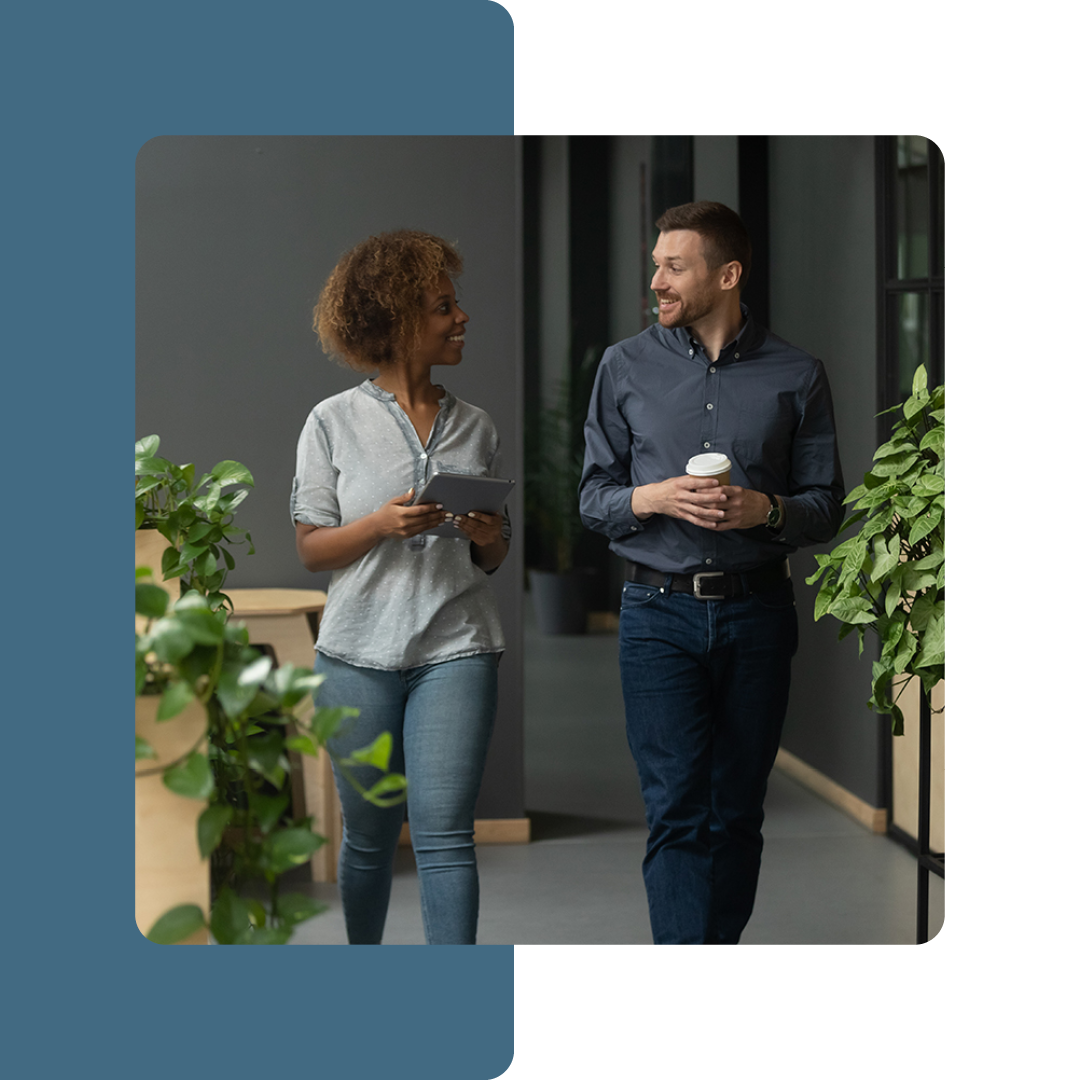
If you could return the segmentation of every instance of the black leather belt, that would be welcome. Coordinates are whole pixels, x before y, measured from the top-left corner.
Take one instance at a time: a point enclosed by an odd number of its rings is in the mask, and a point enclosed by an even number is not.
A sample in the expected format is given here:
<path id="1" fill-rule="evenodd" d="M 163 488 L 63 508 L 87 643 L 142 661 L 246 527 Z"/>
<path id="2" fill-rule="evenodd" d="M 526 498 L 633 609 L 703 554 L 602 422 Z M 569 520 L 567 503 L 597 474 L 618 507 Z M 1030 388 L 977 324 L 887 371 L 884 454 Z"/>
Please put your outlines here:
<path id="1" fill-rule="evenodd" d="M 670 587 L 671 591 L 689 593 L 701 600 L 724 599 L 736 599 L 753 593 L 769 591 L 780 586 L 790 578 L 789 559 L 785 558 L 749 571 L 739 572 L 732 571 L 706 572 L 694 574 L 665 574 L 631 561 L 627 561 L 627 581 L 661 587 Z"/>

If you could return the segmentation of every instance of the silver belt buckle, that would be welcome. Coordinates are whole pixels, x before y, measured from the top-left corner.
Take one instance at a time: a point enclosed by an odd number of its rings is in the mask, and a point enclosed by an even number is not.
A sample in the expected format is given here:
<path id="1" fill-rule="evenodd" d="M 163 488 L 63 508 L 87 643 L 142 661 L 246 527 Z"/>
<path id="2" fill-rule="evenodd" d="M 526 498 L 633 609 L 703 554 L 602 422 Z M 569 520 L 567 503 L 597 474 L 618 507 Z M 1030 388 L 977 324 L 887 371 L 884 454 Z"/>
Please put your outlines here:
<path id="1" fill-rule="evenodd" d="M 727 572 L 720 572 L 708 572 L 698 573 L 693 575 L 693 594 L 696 599 L 702 600 L 706 600 L 718 598 L 717 596 L 703 595 L 701 591 L 701 581 L 705 579 L 724 578 Z"/>

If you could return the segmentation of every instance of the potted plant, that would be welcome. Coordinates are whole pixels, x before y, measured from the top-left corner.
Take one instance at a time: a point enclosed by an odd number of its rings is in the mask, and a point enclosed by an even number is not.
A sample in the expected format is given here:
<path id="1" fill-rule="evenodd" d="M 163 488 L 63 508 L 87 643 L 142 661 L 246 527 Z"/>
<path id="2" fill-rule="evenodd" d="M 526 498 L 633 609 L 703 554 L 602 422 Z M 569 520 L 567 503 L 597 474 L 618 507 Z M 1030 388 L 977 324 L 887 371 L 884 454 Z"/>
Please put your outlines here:
<path id="1" fill-rule="evenodd" d="M 881 655 L 872 668 L 872 693 L 867 705 L 879 713 L 891 715 L 894 735 L 904 734 L 903 715 L 896 699 L 910 680 L 919 679 L 924 696 L 944 677 L 945 562 L 944 535 L 944 385 L 928 390 L 925 367 L 916 370 L 909 399 L 885 412 L 900 412 L 891 437 L 874 453 L 874 466 L 844 500 L 856 510 L 842 525 L 841 532 L 861 522 L 859 532 L 836 546 L 829 554 L 815 556 L 819 567 L 806 583 L 819 582 L 815 606 L 815 621 L 829 614 L 844 623 L 840 639 L 857 630 L 861 656 L 867 627 L 880 637 Z"/>
<path id="2" fill-rule="evenodd" d="M 534 539 L 540 565 L 529 570 L 529 582 L 539 627 L 545 633 L 585 633 L 587 619 L 586 570 L 575 565 L 573 552 L 584 531 L 579 512 L 578 491 L 584 460 L 583 429 L 600 350 L 589 347 L 580 366 L 571 365 L 569 374 L 561 380 L 552 401 L 536 403 L 529 420 L 526 464 L 525 513 L 527 529 Z"/>
<path id="3" fill-rule="evenodd" d="M 303 709 L 302 704 L 322 678 L 290 664 L 274 669 L 270 658 L 249 644 L 245 626 L 228 618 L 230 603 L 221 586 L 234 563 L 223 543 L 251 537 L 231 524 L 231 513 L 246 492 L 225 496 L 221 489 L 233 483 L 252 484 L 250 473 L 237 462 L 222 462 L 195 484 L 193 469 L 156 457 L 160 440 L 155 435 L 136 443 L 137 524 L 153 521 L 168 543 L 161 560 L 162 577 L 180 583 L 177 597 L 153 582 L 149 566 L 136 569 L 137 851 L 140 826 L 167 816 L 157 835 L 182 835 L 178 822 L 195 823 L 185 857 L 205 883 L 206 904 L 187 899 L 162 912 L 145 934 L 158 944 L 197 940 L 207 927 L 220 944 L 286 943 L 295 925 L 326 907 L 300 894 L 280 894 L 279 878 L 304 862 L 326 841 L 311 830 L 311 819 L 292 817 L 288 750 L 315 756 L 353 709 Z M 391 740 L 386 732 L 367 747 L 338 762 L 351 784 L 377 805 L 391 805 L 405 798 L 405 777 L 388 772 Z M 367 789 L 349 771 L 359 765 L 373 765 L 385 775 Z M 197 814 L 178 810 L 186 799 L 198 809 Z M 170 727 L 181 726 L 179 738 Z"/>

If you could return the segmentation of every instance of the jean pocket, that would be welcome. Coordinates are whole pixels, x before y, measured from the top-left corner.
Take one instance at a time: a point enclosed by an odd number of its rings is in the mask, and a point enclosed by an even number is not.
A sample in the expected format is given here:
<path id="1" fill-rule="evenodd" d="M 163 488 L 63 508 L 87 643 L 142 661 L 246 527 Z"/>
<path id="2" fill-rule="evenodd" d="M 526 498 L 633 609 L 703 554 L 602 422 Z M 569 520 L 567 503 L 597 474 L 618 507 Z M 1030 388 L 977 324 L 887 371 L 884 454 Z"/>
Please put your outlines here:
<path id="1" fill-rule="evenodd" d="M 632 582 L 625 582 L 622 589 L 621 610 L 645 606 L 661 595 L 661 587 Z"/>

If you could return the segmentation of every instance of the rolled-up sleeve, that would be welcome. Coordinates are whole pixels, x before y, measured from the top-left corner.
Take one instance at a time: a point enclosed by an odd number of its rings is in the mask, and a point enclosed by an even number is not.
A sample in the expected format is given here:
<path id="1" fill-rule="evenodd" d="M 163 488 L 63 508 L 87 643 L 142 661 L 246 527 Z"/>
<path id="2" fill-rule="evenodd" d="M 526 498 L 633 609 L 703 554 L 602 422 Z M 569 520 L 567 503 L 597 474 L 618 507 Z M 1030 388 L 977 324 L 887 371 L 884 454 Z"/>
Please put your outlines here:
<path id="1" fill-rule="evenodd" d="M 632 432 L 619 406 L 615 348 L 608 348 L 598 367 L 584 431 L 585 447 L 584 466 L 579 488 L 580 514 L 585 527 L 614 539 L 638 533 L 645 525 L 635 517 L 631 507 L 633 488 L 630 469 L 632 440 Z"/>
<path id="2" fill-rule="evenodd" d="M 291 517 L 294 522 L 321 527 L 336 527 L 342 523 L 337 493 L 338 471 L 333 462 L 330 440 L 325 427 L 314 411 L 307 419 L 298 441 L 296 470 L 293 481 L 290 503 Z"/>

